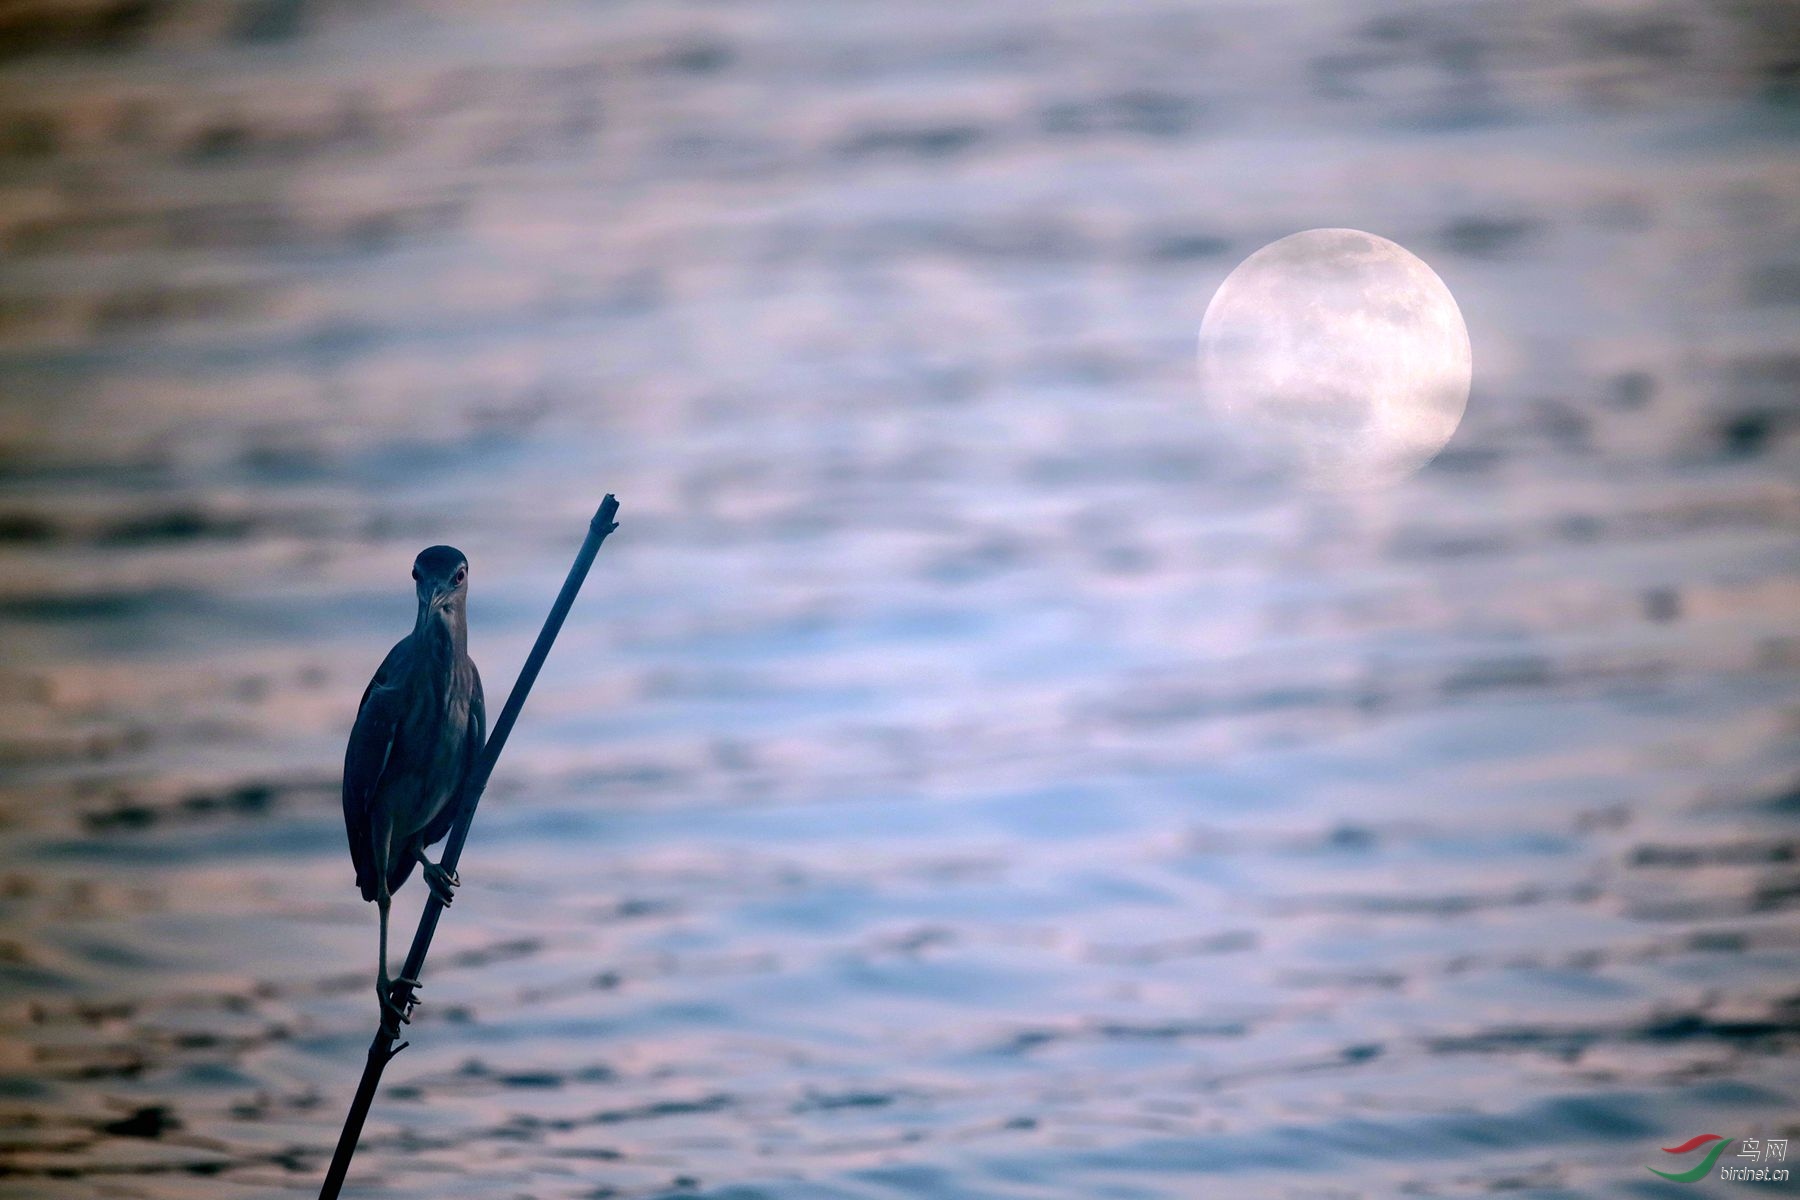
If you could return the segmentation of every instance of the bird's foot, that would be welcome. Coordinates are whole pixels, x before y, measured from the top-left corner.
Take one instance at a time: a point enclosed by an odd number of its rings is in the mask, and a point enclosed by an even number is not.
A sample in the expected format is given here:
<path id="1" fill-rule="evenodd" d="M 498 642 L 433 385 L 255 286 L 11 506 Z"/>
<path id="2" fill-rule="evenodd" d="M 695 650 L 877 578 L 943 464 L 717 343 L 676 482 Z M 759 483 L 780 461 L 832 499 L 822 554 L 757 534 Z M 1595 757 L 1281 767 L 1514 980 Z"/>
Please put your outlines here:
<path id="1" fill-rule="evenodd" d="M 423 878 L 434 895 L 443 905 L 448 906 L 454 901 L 454 889 L 460 886 L 460 879 L 455 872 L 447 870 L 440 865 L 421 859 Z"/>
<path id="2" fill-rule="evenodd" d="M 384 974 L 378 980 L 376 989 L 383 1017 L 382 1022 L 384 1027 L 397 1031 L 399 1025 L 410 1022 L 412 1008 L 419 1002 L 414 993 L 423 986 L 419 980 L 409 977 L 399 977 L 390 981 Z M 396 998 L 394 992 L 402 987 L 406 989 L 403 1000 Z"/>

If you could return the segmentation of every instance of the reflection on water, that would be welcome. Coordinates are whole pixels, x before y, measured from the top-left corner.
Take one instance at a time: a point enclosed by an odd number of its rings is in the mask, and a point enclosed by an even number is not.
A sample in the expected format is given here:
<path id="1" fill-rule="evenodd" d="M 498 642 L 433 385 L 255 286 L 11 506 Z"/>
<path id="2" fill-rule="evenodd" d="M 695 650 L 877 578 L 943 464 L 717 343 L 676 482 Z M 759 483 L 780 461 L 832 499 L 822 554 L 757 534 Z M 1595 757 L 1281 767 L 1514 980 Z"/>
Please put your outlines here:
<path id="1" fill-rule="evenodd" d="M 736 5 L 32 6 L 6 17 L 0 125 L 0 448 L 0 762 L 0 1197 L 251 1196 L 315 1188 L 371 1029 L 375 914 L 356 895 L 335 792 L 342 744 L 362 683 L 411 617 L 407 565 L 420 545 L 451 540 L 473 559 L 472 649 L 498 702 L 602 492 L 625 508 L 482 809 L 406 1053 L 392 1065 L 353 1178 L 368 1196 L 954 1198 L 1677 1194 L 1643 1167 L 1691 1135 L 1790 1136 L 1797 1093 L 1797 591 L 1793 323 L 1800 200 L 1785 6 L 1131 5 L 828 6 L 766 0 Z M 1476 348 L 1476 394 L 1447 454 L 1392 496 L 1298 501 L 1235 468 L 1199 422 L 1190 338 L 1214 286 L 1244 253 L 1295 228 L 1370 228 L 1424 255 L 1460 298 Z"/>

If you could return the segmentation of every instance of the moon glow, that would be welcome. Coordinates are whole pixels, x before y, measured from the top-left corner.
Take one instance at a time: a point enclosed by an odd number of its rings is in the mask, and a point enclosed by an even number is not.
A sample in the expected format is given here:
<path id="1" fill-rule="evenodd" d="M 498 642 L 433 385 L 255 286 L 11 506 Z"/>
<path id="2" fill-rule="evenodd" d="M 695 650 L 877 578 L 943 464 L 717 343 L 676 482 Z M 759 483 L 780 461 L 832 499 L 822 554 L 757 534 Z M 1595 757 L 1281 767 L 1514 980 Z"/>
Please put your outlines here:
<path id="1" fill-rule="evenodd" d="M 1332 228 L 1300 232 L 1263 246 L 1231 272 L 1209 303 L 1200 328 L 1198 365 L 1203 400 L 1252 454 L 1297 477 L 1305 486 L 1330 490 L 1360 490 L 1389 486 L 1406 478 L 1435 456 L 1453 435 L 1465 410 L 1471 378 L 1471 349 L 1466 325 L 1451 292 L 1427 264 L 1391 240 L 1357 230 Z"/>

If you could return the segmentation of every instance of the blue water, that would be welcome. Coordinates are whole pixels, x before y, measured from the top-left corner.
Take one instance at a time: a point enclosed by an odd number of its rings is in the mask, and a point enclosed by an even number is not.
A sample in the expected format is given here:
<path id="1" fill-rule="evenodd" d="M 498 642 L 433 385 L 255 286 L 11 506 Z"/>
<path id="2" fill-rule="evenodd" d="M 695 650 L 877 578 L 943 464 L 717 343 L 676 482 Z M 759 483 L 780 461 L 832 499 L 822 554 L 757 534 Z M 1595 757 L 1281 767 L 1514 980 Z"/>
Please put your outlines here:
<path id="1" fill-rule="evenodd" d="M 1721 9 L 1372 4 L 564 5 L 150 7 L 139 26 L 21 25 L 2 103 L 0 430 L 0 1197 L 250 1197 L 315 1190 L 372 1031 L 375 913 L 354 892 L 336 780 L 357 694 L 409 617 L 411 555 L 446 540 L 472 560 L 471 645 L 497 709 L 602 494 L 624 509 L 483 802 L 404 1054 L 391 1065 L 351 1179 L 356 1196 L 794 1200 L 1681 1196 L 1790 1185 L 1662 1182 L 1686 1139 L 1795 1136 L 1800 583 L 1792 332 L 1800 194 L 1776 3 Z M 1459 298 L 1475 345 L 1476 385 L 1458 437 L 1418 478 L 1382 495 L 1298 496 L 1232 459 L 1192 394 L 1192 331 L 1224 273 L 1272 237 L 1320 224 L 1368 227 L 1424 255 Z"/>

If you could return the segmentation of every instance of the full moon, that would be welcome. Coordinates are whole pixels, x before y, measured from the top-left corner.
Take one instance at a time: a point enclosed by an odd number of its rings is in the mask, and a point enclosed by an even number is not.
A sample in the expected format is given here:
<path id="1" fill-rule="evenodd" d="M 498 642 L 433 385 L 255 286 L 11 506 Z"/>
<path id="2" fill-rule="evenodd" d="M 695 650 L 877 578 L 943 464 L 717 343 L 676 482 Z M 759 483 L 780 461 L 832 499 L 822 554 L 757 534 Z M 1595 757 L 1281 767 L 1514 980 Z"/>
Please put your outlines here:
<path id="1" fill-rule="evenodd" d="M 1244 260 L 1223 282 L 1205 311 L 1199 335 L 1199 374 L 1203 400 L 1252 453 L 1311 487 L 1329 490 L 1374 489 L 1401 482 L 1435 456 L 1453 435 L 1465 410 L 1471 379 L 1471 351 L 1467 328 L 1450 290 L 1425 262 L 1391 240 L 1353 229 L 1331 228 L 1302 231 L 1268 244 Z"/>

